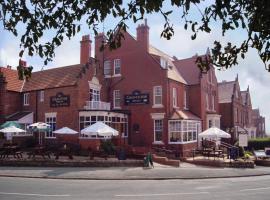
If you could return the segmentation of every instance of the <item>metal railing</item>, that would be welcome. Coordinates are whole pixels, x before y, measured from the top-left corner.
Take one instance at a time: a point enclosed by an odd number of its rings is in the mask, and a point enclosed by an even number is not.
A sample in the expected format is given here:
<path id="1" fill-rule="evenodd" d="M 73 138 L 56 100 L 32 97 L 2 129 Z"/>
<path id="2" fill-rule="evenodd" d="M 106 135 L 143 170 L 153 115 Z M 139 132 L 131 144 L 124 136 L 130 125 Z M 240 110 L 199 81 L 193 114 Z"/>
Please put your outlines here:
<path id="1" fill-rule="evenodd" d="M 86 101 L 86 106 L 84 106 L 84 109 L 87 110 L 110 110 L 110 103 L 106 102 L 98 101 Z"/>

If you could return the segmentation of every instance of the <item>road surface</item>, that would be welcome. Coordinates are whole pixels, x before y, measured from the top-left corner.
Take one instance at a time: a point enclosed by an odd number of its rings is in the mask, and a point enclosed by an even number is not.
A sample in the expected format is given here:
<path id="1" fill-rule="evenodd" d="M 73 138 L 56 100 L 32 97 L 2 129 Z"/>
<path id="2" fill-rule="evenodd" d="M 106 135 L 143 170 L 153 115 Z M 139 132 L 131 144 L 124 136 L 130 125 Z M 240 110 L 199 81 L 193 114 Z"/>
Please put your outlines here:
<path id="1" fill-rule="evenodd" d="M 235 200 L 270 200 L 270 176 L 260 176 L 256 177 L 233 178 L 215 179 L 179 180 L 91 180 L 73 180 L 51 179 L 46 179 L 14 178 L 0 177 L 0 200 L 54 200 L 52 199 L 60 200 L 92 200 L 96 199 L 101 200 L 107 200 L 111 199 L 120 200 L 137 200 L 150 199 L 157 200 L 164 199 L 177 200 L 181 199 L 190 200 L 207 200 L 211 199 L 226 200 L 234 199 Z"/>

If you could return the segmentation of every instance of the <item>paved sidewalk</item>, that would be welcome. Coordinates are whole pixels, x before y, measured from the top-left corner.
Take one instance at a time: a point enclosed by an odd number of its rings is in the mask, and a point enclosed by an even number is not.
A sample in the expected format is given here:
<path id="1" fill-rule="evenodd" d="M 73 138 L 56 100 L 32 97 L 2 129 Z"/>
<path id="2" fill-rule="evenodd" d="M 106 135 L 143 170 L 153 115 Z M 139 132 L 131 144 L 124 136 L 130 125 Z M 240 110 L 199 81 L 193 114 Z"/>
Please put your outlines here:
<path id="1" fill-rule="evenodd" d="M 146 169 L 138 167 L 134 168 L 125 168 L 121 167 L 117 168 L 84 168 L 48 167 L 0 167 L 0 177 L 19 177 L 40 178 L 63 179 L 87 179 L 92 180 L 131 180 L 172 179 L 195 179 L 218 178 L 238 177 L 255 176 L 270 175 L 270 167 L 257 167 L 253 169 L 215 168 L 201 167 L 186 163 L 181 162 L 181 168 L 177 168 L 160 165 L 156 163 L 155 168 L 151 169 Z"/>

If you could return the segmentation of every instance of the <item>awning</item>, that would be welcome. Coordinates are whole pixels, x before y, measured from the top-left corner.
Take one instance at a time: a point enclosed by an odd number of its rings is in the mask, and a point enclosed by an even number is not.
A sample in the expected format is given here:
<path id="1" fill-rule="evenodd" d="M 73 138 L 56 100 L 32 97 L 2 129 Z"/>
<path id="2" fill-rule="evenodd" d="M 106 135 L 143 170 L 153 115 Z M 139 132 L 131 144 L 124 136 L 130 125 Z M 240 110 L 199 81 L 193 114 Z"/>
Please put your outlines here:
<path id="1" fill-rule="evenodd" d="M 201 119 L 200 118 L 189 111 L 185 110 L 177 110 L 179 111 L 175 111 L 171 116 L 170 119 L 175 119 L 175 120 L 179 119 L 184 120 L 196 120 L 201 121 Z"/>
<path id="2" fill-rule="evenodd" d="M 27 111 L 21 111 L 23 112 L 18 112 L 11 115 L 6 118 L 6 121 L 14 121 L 21 124 L 32 124 L 33 122 L 33 112 Z"/>

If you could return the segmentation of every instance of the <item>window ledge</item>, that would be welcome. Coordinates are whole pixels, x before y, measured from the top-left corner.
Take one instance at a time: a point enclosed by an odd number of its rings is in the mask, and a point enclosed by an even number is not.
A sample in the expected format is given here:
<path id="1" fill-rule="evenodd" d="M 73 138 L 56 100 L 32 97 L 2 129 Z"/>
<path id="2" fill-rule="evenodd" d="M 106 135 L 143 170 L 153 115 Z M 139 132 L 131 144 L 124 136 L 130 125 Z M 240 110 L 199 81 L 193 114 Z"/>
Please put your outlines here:
<path id="1" fill-rule="evenodd" d="M 121 77 L 123 75 L 119 74 L 115 74 L 111 77 L 115 78 L 113 77 Z"/>
<path id="2" fill-rule="evenodd" d="M 121 109 L 121 107 L 115 107 L 112 109 L 117 110 Z"/>
<path id="3" fill-rule="evenodd" d="M 45 139 L 56 139 L 56 137 L 45 137 Z"/>
<path id="4" fill-rule="evenodd" d="M 109 75 L 104 75 L 105 78 L 111 78 L 113 76 Z"/>
<path id="5" fill-rule="evenodd" d="M 164 145 L 164 142 L 160 141 L 155 141 L 151 144 L 158 145 Z"/>
<path id="6" fill-rule="evenodd" d="M 186 144 L 193 143 L 197 143 L 197 140 L 192 140 L 194 141 L 181 142 L 170 142 L 169 140 L 169 144 Z"/>
<path id="7" fill-rule="evenodd" d="M 151 107 L 154 108 L 162 108 L 165 107 L 161 104 L 155 104 Z"/>

